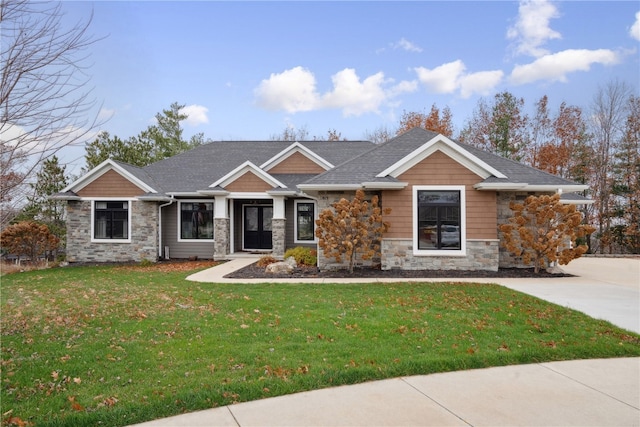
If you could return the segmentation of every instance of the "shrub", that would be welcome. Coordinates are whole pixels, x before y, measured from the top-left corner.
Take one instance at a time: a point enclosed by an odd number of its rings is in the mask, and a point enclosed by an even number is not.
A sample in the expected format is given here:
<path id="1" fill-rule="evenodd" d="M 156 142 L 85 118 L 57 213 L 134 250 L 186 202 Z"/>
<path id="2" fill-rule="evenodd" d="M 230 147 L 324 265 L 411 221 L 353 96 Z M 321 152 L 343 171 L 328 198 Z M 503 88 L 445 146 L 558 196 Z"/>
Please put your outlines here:
<path id="1" fill-rule="evenodd" d="M 344 258 L 348 265 L 349 272 L 353 273 L 356 256 L 359 253 L 362 260 L 368 260 L 380 257 L 380 241 L 383 234 L 389 230 L 390 223 L 383 220 L 383 214 L 387 216 L 391 212 L 390 208 L 382 209 L 379 205 L 379 197 L 375 194 L 370 201 L 365 200 L 365 191 L 357 190 L 354 198 L 350 201 L 344 198 L 332 204 L 333 210 L 329 208 L 322 211 L 316 221 L 317 226 L 316 231 L 319 246 L 323 251 L 324 256 L 328 258 L 334 258 L 337 263 L 342 263 Z"/>
<path id="2" fill-rule="evenodd" d="M 278 262 L 278 259 L 277 259 L 270 255 L 264 255 L 257 261 L 256 265 L 259 267 L 265 267 L 273 263 Z"/>
<path id="3" fill-rule="evenodd" d="M 510 252 L 516 256 L 521 257 L 523 262 L 529 265 L 533 264 L 535 273 L 555 262 L 564 265 L 584 254 L 589 248 L 585 245 L 577 245 L 576 241 L 595 231 L 594 227 L 582 223 L 583 218 L 581 213 L 577 210 L 575 205 L 569 205 L 561 203 L 559 194 L 552 195 L 528 196 L 523 203 L 510 202 L 510 207 L 514 214 L 507 223 L 499 226 L 504 238 L 502 245 Z"/>
<path id="4" fill-rule="evenodd" d="M 293 257 L 296 261 L 298 265 L 315 266 L 317 263 L 317 251 L 314 249 L 306 247 L 295 247 L 287 250 L 284 255 L 285 259 L 289 257 Z"/>
<path id="5" fill-rule="evenodd" d="M 147 267 L 151 266 L 155 264 L 154 262 L 146 258 L 143 258 L 140 262 L 140 266 L 143 267 Z"/>
<path id="6" fill-rule="evenodd" d="M 43 224 L 39 224 L 33 221 L 25 221 L 10 226 L 5 229 L 0 236 L 0 240 L 2 247 L 11 253 L 21 256 L 29 257 L 32 262 L 36 262 L 40 257 L 46 255 L 57 248 L 59 244 L 59 238 L 52 234 L 47 226 Z"/>

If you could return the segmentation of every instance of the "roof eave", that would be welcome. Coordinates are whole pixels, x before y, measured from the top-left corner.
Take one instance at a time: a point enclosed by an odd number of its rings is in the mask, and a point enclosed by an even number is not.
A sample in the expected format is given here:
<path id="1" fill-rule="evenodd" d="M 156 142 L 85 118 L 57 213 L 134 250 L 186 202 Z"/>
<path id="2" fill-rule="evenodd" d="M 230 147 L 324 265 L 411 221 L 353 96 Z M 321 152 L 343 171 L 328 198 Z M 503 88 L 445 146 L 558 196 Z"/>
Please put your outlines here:
<path id="1" fill-rule="evenodd" d="M 574 199 L 565 199 L 561 198 L 560 201 L 562 204 L 573 205 L 590 205 L 594 203 L 595 201 L 591 199 L 578 200 Z"/>
<path id="2" fill-rule="evenodd" d="M 281 189 L 278 189 L 274 190 L 266 191 L 266 193 L 272 196 L 293 196 L 298 194 L 299 193 L 295 190 Z"/>
<path id="3" fill-rule="evenodd" d="M 533 185 L 526 183 L 482 183 L 474 184 L 474 188 L 478 190 L 485 190 L 494 191 L 498 190 L 507 191 L 519 191 L 542 192 L 558 192 L 558 190 L 568 193 L 583 191 L 588 189 L 587 185 L 574 184 L 556 185 L 551 184 L 537 185 Z"/>
<path id="4" fill-rule="evenodd" d="M 222 189 L 213 189 L 209 190 L 199 190 L 198 193 L 199 194 L 207 196 L 225 196 L 229 195 L 230 192 L 226 190 Z"/>
<path id="5" fill-rule="evenodd" d="M 170 197 L 165 195 L 162 196 L 158 195 L 143 196 L 145 195 L 139 197 L 138 195 L 137 200 L 141 201 L 150 202 L 168 202 L 173 200 L 175 200 Z"/>
<path id="6" fill-rule="evenodd" d="M 362 188 L 362 184 L 357 184 L 299 184 L 298 187 L 300 190 L 313 191 L 350 191 L 360 189 Z"/>
<path id="7" fill-rule="evenodd" d="M 406 188 L 409 184 L 406 182 L 379 182 L 374 181 L 370 182 L 364 182 L 360 185 L 365 189 L 374 190 L 400 190 Z"/>
<path id="8" fill-rule="evenodd" d="M 52 200 L 63 201 L 79 201 L 83 199 L 79 196 L 74 194 L 69 194 L 57 193 L 59 194 L 54 194 L 49 196 L 48 198 Z"/>

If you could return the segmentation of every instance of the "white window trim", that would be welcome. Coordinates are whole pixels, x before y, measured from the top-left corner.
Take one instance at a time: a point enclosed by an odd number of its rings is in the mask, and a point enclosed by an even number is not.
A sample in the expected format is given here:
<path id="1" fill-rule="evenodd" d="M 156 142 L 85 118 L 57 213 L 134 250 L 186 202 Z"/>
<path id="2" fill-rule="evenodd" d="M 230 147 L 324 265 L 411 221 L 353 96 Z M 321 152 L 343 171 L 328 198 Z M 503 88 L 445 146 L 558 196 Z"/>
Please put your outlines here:
<path id="1" fill-rule="evenodd" d="M 315 234 L 316 226 L 315 222 L 318 218 L 318 213 L 317 202 L 313 200 L 302 199 L 294 200 L 294 243 L 299 244 L 313 244 L 318 242 L 317 238 Z M 313 219 L 313 240 L 297 240 L 298 233 L 297 232 L 298 225 L 297 216 L 298 212 L 297 208 L 299 203 L 312 204 L 314 208 Z"/>
<path id="2" fill-rule="evenodd" d="M 180 242 L 196 243 L 215 242 L 215 199 L 179 199 L 177 205 L 177 241 Z M 213 203 L 213 217 L 212 217 L 214 229 L 214 239 L 186 239 L 181 237 L 181 203 Z"/>
<path id="3" fill-rule="evenodd" d="M 465 194 L 466 190 L 465 186 L 458 186 L 418 185 L 413 187 L 412 207 L 413 211 L 412 220 L 413 252 L 413 256 L 466 256 L 466 196 Z M 422 250 L 418 249 L 418 191 L 460 191 L 460 208 L 461 238 L 461 248 L 458 250 Z"/>
<path id="4" fill-rule="evenodd" d="M 129 198 L 120 198 L 117 197 L 113 198 L 95 198 L 89 199 L 91 204 L 91 243 L 111 243 L 115 244 L 122 243 L 131 243 L 131 229 L 132 223 L 131 219 L 132 215 L 132 203 L 133 199 Z M 120 201 L 128 203 L 128 207 L 127 211 L 128 215 L 127 223 L 128 227 L 127 233 L 128 239 L 101 239 L 95 237 L 95 207 L 97 202 L 106 202 Z"/>

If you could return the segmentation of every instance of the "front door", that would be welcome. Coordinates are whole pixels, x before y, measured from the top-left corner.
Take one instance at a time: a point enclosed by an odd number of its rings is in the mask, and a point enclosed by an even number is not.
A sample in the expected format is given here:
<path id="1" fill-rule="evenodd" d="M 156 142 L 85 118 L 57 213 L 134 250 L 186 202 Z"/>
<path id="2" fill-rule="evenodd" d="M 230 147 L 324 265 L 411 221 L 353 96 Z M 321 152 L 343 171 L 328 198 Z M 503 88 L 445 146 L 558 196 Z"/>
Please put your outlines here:
<path id="1" fill-rule="evenodd" d="M 243 249 L 247 250 L 266 249 L 272 249 L 272 227 L 273 207 L 269 205 L 244 205 L 244 240 Z"/>

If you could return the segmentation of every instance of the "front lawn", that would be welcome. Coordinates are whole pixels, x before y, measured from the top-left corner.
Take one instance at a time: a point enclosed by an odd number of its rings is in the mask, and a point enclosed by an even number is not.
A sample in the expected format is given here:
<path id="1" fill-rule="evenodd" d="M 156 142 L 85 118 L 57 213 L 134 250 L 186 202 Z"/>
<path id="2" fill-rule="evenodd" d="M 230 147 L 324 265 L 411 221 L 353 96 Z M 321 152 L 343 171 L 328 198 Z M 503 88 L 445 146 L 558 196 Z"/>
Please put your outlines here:
<path id="1" fill-rule="evenodd" d="M 570 359 L 631 356 L 640 356 L 640 336 L 566 308 L 560 307 L 497 285 L 457 283 L 339 284 L 208 284 L 188 282 L 184 271 L 172 272 L 110 266 L 106 267 L 75 267 L 3 275 L 1 286 L 1 411 L 3 424 L 50 425 L 125 425 L 196 410 L 313 389 L 400 376 L 503 365 Z"/>

